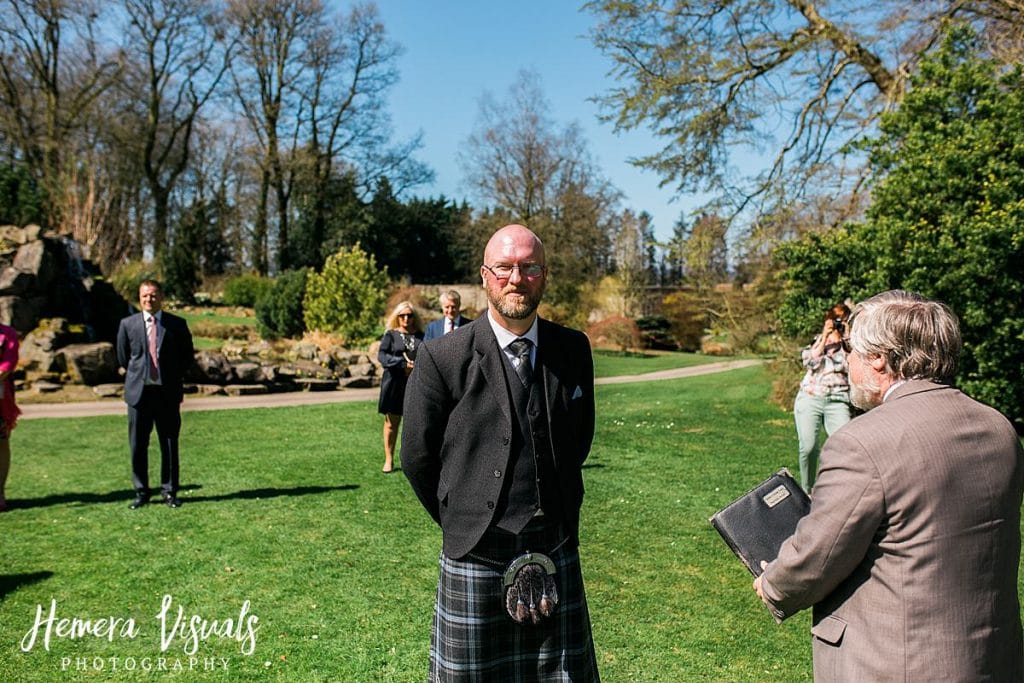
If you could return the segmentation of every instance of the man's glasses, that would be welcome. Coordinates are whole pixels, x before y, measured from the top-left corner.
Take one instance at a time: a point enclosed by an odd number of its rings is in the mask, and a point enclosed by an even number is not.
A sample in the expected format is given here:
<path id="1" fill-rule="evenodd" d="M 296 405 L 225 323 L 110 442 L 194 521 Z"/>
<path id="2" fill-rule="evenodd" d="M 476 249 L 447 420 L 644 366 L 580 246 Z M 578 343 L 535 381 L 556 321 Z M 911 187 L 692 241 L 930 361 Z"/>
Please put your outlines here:
<path id="1" fill-rule="evenodd" d="M 545 273 L 546 267 L 539 264 L 518 264 L 514 265 L 502 264 L 498 264 L 491 266 L 484 264 L 483 267 L 490 271 L 495 278 L 499 280 L 507 280 L 511 277 L 514 270 L 518 269 L 521 276 L 530 279 L 534 279 L 539 277 Z"/>

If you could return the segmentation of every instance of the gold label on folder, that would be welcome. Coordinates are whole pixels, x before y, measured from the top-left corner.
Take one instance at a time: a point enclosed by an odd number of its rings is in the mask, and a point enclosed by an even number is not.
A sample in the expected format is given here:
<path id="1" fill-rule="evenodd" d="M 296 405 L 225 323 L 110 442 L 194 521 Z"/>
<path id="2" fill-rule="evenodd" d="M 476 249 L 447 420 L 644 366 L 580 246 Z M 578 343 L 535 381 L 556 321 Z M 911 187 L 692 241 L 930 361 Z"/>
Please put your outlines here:
<path id="1" fill-rule="evenodd" d="M 774 507 L 790 495 L 789 491 L 783 486 L 781 485 L 776 488 L 764 496 L 763 499 L 766 505 L 770 508 Z"/>

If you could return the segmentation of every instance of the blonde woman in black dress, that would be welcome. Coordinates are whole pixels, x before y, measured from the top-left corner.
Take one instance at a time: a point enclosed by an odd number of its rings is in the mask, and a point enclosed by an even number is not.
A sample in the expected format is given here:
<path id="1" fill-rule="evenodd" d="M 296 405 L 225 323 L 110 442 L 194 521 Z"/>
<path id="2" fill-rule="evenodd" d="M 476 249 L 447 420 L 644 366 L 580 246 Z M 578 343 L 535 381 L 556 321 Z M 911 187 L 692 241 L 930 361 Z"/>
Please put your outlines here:
<path id="1" fill-rule="evenodd" d="M 385 459 L 382 471 L 388 473 L 394 471 L 394 452 L 398 436 L 407 379 L 413 368 L 416 351 L 423 338 L 423 327 L 421 319 L 410 302 L 402 301 L 392 311 L 386 322 L 387 329 L 381 340 L 378 357 L 383 369 L 378 410 L 385 418 L 383 432 Z"/>

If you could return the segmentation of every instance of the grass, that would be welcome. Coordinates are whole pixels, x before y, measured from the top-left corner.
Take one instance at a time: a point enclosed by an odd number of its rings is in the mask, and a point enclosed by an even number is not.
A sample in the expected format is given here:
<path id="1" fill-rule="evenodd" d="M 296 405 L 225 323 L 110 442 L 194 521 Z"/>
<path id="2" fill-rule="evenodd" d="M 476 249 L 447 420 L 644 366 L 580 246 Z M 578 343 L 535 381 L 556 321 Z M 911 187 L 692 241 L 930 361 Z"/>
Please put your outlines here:
<path id="1" fill-rule="evenodd" d="M 248 310 L 235 307 L 195 307 L 186 309 L 174 309 L 172 312 L 186 319 L 190 325 L 197 323 L 211 323 L 225 325 L 238 325 L 256 328 L 256 320 L 253 315 L 243 314 Z"/>
<path id="2" fill-rule="evenodd" d="M 192 307 L 181 309 L 174 309 L 174 313 L 186 319 L 193 337 L 194 346 L 200 350 L 220 350 L 227 339 L 240 339 L 244 340 L 257 337 L 256 320 L 248 309 L 233 307 Z"/>
<path id="3" fill-rule="evenodd" d="M 381 420 L 372 402 L 305 407 L 185 413 L 182 441 L 182 509 L 152 505 L 131 513 L 125 418 L 24 420 L 13 435 L 14 465 L 7 491 L 17 508 L 0 517 L 4 537 L 0 590 L 0 681 L 147 680 L 154 672 L 124 671 L 126 663 L 189 667 L 189 638 L 175 637 L 162 653 L 158 613 L 165 595 L 189 618 L 243 621 L 253 615 L 259 619 L 252 655 L 237 638 L 212 636 L 198 644 L 197 671 L 168 675 L 183 680 L 240 681 L 422 681 L 425 675 L 440 536 L 401 476 L 382 476 Z M 751 591 L 751 578 L 706 522 L 711 513 L 779 467 L 795 467 L 795 437 L 789 416 L 766 402 L 770 382 L 761 367 L 663 382 L 598 387 L 598 434 L 587 466 L 581 554 L 602 677 L 607 681 L 810 681 L 809 617 L 801 615 L 777 627 Z M 39 642 L 27 653 L 18 646 L 32 627 L 38 604 L 46 610 L 55 599 L 59 617 L 135 619 L 136 637 L 51 638 L 48 652 Z M 229 668 L 202 672 L 206 658 L 225 658 Z M 75 671 L 75 657 L 89 663 Z"/>
<path id="4" fill-rule="evenodd" d="M 598 349 L 594 352 L 595 372 L 596 377 L 605 377 L 640 374 L 672 369 L 688 367 L 732 359 L 692 353 L 658 351 L 628 352 Z"/>

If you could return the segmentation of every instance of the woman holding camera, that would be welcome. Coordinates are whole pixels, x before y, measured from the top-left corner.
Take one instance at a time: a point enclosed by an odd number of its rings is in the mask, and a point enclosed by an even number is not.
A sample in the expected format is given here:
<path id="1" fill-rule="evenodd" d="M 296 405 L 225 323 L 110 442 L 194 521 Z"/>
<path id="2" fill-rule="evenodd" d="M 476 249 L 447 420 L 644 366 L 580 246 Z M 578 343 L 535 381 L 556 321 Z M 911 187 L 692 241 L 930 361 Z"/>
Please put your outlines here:
<path id="1" fill-rule="evenodd" d="M 819 437 L 822 425 L 829 436 L 851 419 L 850 394 L 847 359 L 847 347 L 844 338 L 846 331 L 845 325 L 850 313 L 849 307 L 841 302 L 830 308 L 825 318 L 823 329 L 813 342 L 802 350 L 802 364 L 807 368 L 794 404 L 794 417 L 798 435 L 799 463 L 801 481 L 805 490 L 810 492 L 816 479 L 819 450 Z"/>
<path id="2" fill-rule="evenodd" d="M 413 368 L 416 351 L 423 338 L 423 325 L 411 302 L 402 301 L 392 311 L 387 321 L 387 330 L 382 337 L 378 353 L 378 359 L 383 369 L 378 410 L 385 418 L 383 432 L 385 459 L 382 471 L 388 473 L 394 471 L 394 452 L 400 427 L 407 378 Z"/>

